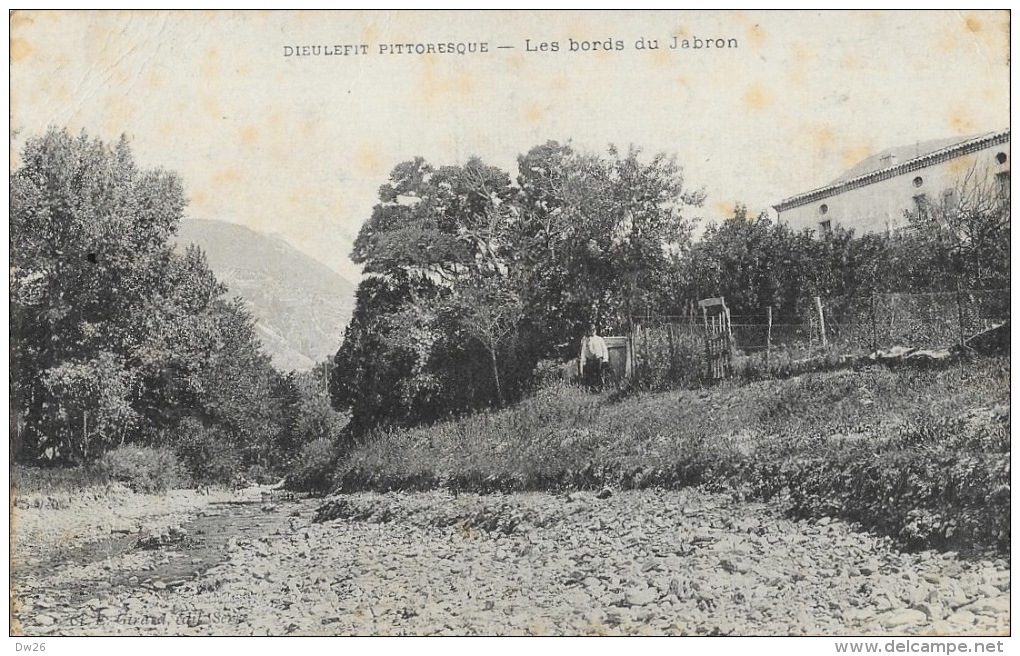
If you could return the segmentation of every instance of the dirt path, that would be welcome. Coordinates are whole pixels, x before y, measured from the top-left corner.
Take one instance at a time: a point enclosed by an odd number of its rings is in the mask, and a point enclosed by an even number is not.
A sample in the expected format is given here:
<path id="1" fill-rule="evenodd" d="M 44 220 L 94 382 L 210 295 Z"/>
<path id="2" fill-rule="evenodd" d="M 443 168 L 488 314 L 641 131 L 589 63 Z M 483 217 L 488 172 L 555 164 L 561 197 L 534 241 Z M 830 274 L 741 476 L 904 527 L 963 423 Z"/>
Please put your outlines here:
<path id="1" fill-rule="evenodd" d="M 644 491 L 615 494 L 603 500 L 587 492 L 570 495 L 350 495 L 324 504 L 314 501 L 278 504 L 266 513 L 260 504 L 221 507 L 185 527 L 192 542 L 154 551 L 130 549 L 90 563 L 35 569 L 17 579 L 18 621 L 25 634 L 171 635 L 388 634 L 804 634 L 988 634 L 1009 632 L 1009 562 L 962 560 L 951 554 L 901 554 L 886 540 L 858 532 L 838 521 L 791 522 L 770 506 L 733 502 L 727 497 L 695 491 L 669 492 Z"/>

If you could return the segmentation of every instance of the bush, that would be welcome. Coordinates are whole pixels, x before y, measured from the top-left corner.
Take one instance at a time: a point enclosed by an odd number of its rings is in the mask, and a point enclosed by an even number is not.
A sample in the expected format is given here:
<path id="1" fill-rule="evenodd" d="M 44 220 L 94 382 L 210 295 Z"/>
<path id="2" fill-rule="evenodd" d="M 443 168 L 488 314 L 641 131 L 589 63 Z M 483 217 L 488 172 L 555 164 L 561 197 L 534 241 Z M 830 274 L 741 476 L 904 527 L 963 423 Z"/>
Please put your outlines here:
<path id="1" fill-rule="evenodd" d="M 332 477 L 336 467 L 340 452 L 334 441 L 329 438 L 319 438 L 303 446 L 299 454 L 292 463 L 291 468 L 286 477 L 286 487 L 290 490 L 302 492 L 325 493 L 330 491 Z"/>
<path id="2" fill-rule="evenodd" d="M 123 483 L 136 492 L 164 492 L 172 488 L 184 486 L 187 482 L 187 476 L 185 470 L 172 451 L 166 449 L 131 445 L 116 448 L 104 454 L 96 464 L 96 469 L 109 480 Z"/>
<path id="3" fill-rule="evenodd" d="M 37 493 L 48 493 L 58 491 L 74 492 L 90 488 L 103 487 L 109 484 L 109 479 L 94 466 L 58 467 L 30 467 L 19 465 L 14 465 L 11 470 L 11 485 L 16 495 L 23 495 Z"/>
<path id="4" fill-rule="evenodd" d="M 191 418 L 183 420 L 178 430 L 175 448 L 177 455 L 190 474 L 193 481 L 198 484 L 231 484 L 242 470 L 242 458 L 240 452 L 227 438 L 223 431 L 205 426 L 196 420 Z"/>
<path id="5" fill-rule="evenodd" d="M 243 472 L 243 479 L 256 485 L 271 485 L 277 482 L 280 477 L 276 471 L 263 465 L 256 464 L 250 466 Z"/>

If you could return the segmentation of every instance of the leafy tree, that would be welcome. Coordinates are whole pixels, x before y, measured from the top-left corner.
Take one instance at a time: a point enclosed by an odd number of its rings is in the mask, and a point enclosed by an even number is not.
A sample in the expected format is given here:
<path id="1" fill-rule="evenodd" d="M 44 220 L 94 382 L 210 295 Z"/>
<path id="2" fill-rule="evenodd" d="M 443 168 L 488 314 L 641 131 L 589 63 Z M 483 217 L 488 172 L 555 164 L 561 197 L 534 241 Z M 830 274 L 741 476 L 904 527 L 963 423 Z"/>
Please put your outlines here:
<path id="1" fill-rule="evenodd" d="M 109 353 L 100 353 L 98 357 L 90 360 L 68 360 L 43 372 L 42 381 L 55 412 L 47 414 L 48 423 L 47 442 L 56 438 L 53 444 L 44 443 L 42 447 L 65 450 L 78 459 L 84 460 L 113 446 L 122 445 L 137 421 L 137 416 L 130 404 L 128 397 L 131 387 L 130 373 Z"/>
<path id="2" fill-rule="evenodd" d="M 516 341 L 524 309 L 518 294 L 510 285 L 510 281 L 498 275 L 470 278 L 457 286 L 448 310 L 470 339 L 476 340 L 486 351 L 491 365 L 492 377 L 497 402 L 500 407 L 505 404 L 505 396 L 503 378 L 505 374 L 501 374 L 500 360 L 512 347 Z"/>
<path id="3" fill-rule="evenodd" d="M 185 200 L 180 181 L 170 172 L 137 168 L 125 138 L 111 147 L 96 139 L 52 129 L 26 143 L 20 167 L 11 174 L 11 370 L 14 455 L 24 462 L 47 456 L 66 461 L 94 460 L 109 448 L 132 442 L 174 447 L 193 464 L 207 460 L 210 450 L 237 455 L 219 459 L 218 472 L 252 463 L 273 464 L 282 453 L 296 452 L 292 433 L 300 422 L 284 410 L 301 408 L 285 381 L 260 350 L 252 319 L 239 301 L 228 301 L 198 248 L 177 252 L 170 241 L 184 212 Z"/>
<path id="4" fill-rule="evenodd" d="M 143 171 L 135 165 L 125 138 L 111 148 L 83 133 L 77 138 L 53 128 L 41 137 L 28 140 L 22 155 L 22 165 L 10 176 L 12 400 L 19 426 L 17 452 L 37 454 L 57 416 L 72 416 L 72 398 L 80 398 L 83 371 L 92 367 L 96 376 L 113 375 L 109 362 L 127 362 L 138 329 L 132 309 L 149 297 L 149 268 L 166 256 L 167 240 L 182 215 L 185 201 L 178 177 L 163 170 Z M 81 443 L 72 451 L 82 454 L 90 451 Z M 89 431 L 80 433 L 81 439 L 88 439 Z M 119 376 L 108 381 L 116 387 Z"/>
<path id="5" fill-rule="evenodd" d="M 655 298 L 661 281 L 690 242 L 694 221 L 685 211 L 703 204 L 704 193 L 685 189 L 682 169 L 675 160 L 660 154 L 646 160 L 639 149 L 631 147 L 625 155 L 611 146 L 607 156 L 576 153 L 570 146 L 550 142 L 519 158 L 520 218 L 514 229 L 516 264 L 531 272 L 524 298 L 533 331 L 544 357 L 555 353 L 559 344 L 572 344 L 586 323 L 593 320 L 607 328 L 624 329 L 630 316 Z"/>
<path id="6" fill-rule="evenodd" d="M 352 257 L 369 275 L 359 288 L 356 310 L 334 363 L 329 392 L 336 408 L 351 411 L 351 431 L 358 433 L 378 424 L 428 422 L 455 412 L 512 401 L 522 393 L 537 361 L 573 345 L 585 322 L 599 318 L 608 328 L 623 329 L 636 304 L 661 294 L 663 279 L 690 241 L 693 222 L 685 211 L 702 203 L 703 193 L 684 190 L 682 171 L 675 161 L 662 155 L 646 158 L 634 147 L 624 154 L 611 147 L 607 156 L 581 154 L 552 141 L 519 158 L 518 186 L 513 188 L 508 175 L 473 158 L 463 166 L 433 167 L 420 158 L 395 166 L 388 183 L 380 189 L 380 201 L 359 234 Z"/>
<path id="7" fill-rule="evenodd" d="M 464 363 L 457 351 L 463 346 L 449 330 L 448 302 L 464 282 L 474 276 L 490 275 L 500 267 L 501 228 L 507 216 L 503 209 L 512 199 L 509 175 L 474 158 L 462 166 L 433 167 L 419 158 L 395 166 L 388 183 L 380 189 L 378 204 L 358 235 L 351 258 L 370 275 L 359 285 L 355 312 L 335 361 L 329 390 L 335 407 L 351 412 L 351 428 L 362 429 L 376 423 L 412 423 L 436 419 L 461 406 L 465 398 L 455 381 L 472 379 L 456 366 Z"/>

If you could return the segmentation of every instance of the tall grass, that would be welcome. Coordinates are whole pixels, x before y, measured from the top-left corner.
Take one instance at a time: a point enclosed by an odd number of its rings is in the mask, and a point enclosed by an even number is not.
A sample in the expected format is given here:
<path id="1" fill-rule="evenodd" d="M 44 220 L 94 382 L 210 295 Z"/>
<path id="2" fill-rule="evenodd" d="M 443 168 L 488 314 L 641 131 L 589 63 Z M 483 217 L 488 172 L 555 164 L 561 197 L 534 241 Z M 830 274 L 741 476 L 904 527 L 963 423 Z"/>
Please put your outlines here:
<path id="1" fill-rule="evenodd" d="M 829 514 L 847 517 L 888 533 L 912 532 L 913 544 L 958 543 L 964 534 L 986 545 L 1008 545 L 1008 494 L 1002 524 L 1002 489 L 1009 486 L 1009 359 L 987 359 L 939 370 L 870 368 L 806 374 L 788 379 L 741 384 L 726 382 L 704 390 L 638 394 L 611 403 L 609 394 L 595 395 L 564 383 L 550 385 L 512 409 L 479 414 L 426 428 L 380 433 L 370 437 L 338 466 L 332 486 L 340 491 L 448 488 L 477 491 L 551 490 L 613 486 L 624 488 L 703 485 L 755 497 L 789 496 L 796 512 L 806 516 Z M 1000 506 L 979 517 L 976 508 L 990 498 Z M 890 492 L 903 502 L 878 503 Z"/>

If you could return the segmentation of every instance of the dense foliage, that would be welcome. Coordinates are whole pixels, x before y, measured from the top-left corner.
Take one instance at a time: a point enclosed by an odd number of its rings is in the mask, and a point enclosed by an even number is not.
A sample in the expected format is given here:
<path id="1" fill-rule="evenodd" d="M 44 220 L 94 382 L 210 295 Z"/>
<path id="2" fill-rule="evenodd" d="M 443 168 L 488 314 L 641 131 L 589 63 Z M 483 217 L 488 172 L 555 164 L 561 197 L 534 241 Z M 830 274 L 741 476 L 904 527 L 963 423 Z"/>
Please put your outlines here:
<path id="1" fill-rule="evenodd" d="M 689 244 L 693 225 L 685 210 L 700 205 L 704 194 L 685 190 L 681 167 L 663 154 L 647 159 L 635 148 L 625 154 L 611 148 L 605 157 L 580 153 L 552 141 L 521 156 L 516 186 L 507 174 L 474 158 L 462 166 L 433 167 L 420 158 L 395 167 L 368 222 L 361 228 L 352 257 L 369 274 L 359 289 L 355 313 L 336 358 L 330 389 L 335 406 L 352 412 L 351 430 L 361 433 L 377 425 L 426 423 L 460 412 L 516 401 L 527 391 L 537 362 L 574 351 L 577 336 L 589 322 L 597 323 L 601 330 L 622 330 L 637 307 L 660 294 L 660 282 Z"/>
<path id="2" fill-rule="evenodd" d="M 160 169 L 146 171 L 136 166 L 125 138 L 112 147 L 99 140 L 54 129 L 28 141 L 10 181 L 12 456 L 21 463 L 96 463 L 115 447 L 118 451 L 102 460 L 111 470 L 141 468 L 147 462 L 168 464 L 159 459 L 174 451 L 195 479 L 227 480 L 253 464 L 280 472 L 306 441 L 320 437 L 323 431 L 305 419 L 316 395 L 294 377 L 274 370 L 258 344 L 252 319 L 237 300 L 228 300 L 199 249 L 175 250 L 172 241 L 187 202 L 178 176 Z"/>
<path id="3" fill-rule="evenodd" d="M 593 323 L 601 334 L 635 334 L 638 323 L 646 336 L 658 316 L 690 316 L 696 300 L 722 296 L 744 335 L 764 349 L 767 311 L 780 318 L 776 336 L 786 345 L 807 336 L 805 325 L 815 312 L 814 297 L 825 299 L 830 332 L 842 328 L 842 338 L 869 341 L 875 330 L 875 294 L 894 292 L 952 292 L 956 290 L 1001 290 L 1009 286 L 1009 206 L 989 190 L 964 179 L 959 191 L 909 217 L 910 228 L 893 234 L 859 234 L 840 228 L 821 234 L 772 223 L 766 214 L 753 218 L 741 204 L 727 221 L 709 225 L 694 239 L 696 217 L 689 215 L 705 201 L 703 192 L 688 190 L 678 163 L 662 155 L 647 157 L 634 147 L 624 154 L 612 147 L 603 155 L 578 152 L 570 146 L 550 141 L 519 157 L 516 184 L 505 173 L 474 158 L 462 166 L 434 167 L 420 158 L 396 166 L 359 235 L 352 256 L 368 274 L 359 289 L 355 314 L 335 361 L 329 391 L 336 407 L 352 413 L 351 434 L 362 435 L 378 426 L 427 424 L 454 414 L 517 402 L 533 386 L 539 362 L 573 357 L 585 326 Z M 664 338 L 684 356 L 661 364 L 648 359 L 641 365 L 665 364 L 658 387 L 700 382 L 703 347 L 695 337 L 667 333 Z M 941 311 L 945 323 L 958 320 L 955 301 L 918 309 L 920 319 Z M 866 331 L 856 326 L 865 314 Z"/>

